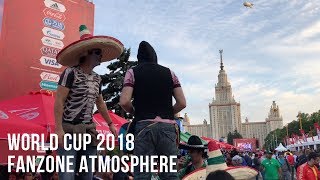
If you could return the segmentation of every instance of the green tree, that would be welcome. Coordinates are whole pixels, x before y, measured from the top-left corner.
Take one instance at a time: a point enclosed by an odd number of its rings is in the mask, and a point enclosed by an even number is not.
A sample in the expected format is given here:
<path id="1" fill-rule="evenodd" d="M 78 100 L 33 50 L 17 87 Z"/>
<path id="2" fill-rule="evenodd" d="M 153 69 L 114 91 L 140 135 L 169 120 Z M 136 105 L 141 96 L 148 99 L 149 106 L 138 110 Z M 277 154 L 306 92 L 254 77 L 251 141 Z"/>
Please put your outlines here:
<path id="1" fill-rule="evenodd" d="M 320 110 L 316 112 L 315 112 L 310 115 L 307 113 L 300 113 L 302 128 L 305 132 L 305 133 L 309 133 L 309 136 L 314 136 L 316 135 L 316 131 L 314 128 L 314 123 L 316 123 L 316 122 L 320 124 Z M 272 131 L 266 136 L 265 141 L 264 148 L 267 149 L 273 149 L 277 147 L 277 146 L 280 142 L 285 143 L 284 141 L 287 135 L 287 131 L 286 127 L 281 128 L 283 129 L 277 129 L 273 131 Z M 288 134 L 290 138 L 293 134 L 295 134 L 301 136 L 300 129 L 299 113 L 298 115 L 297 113 L 296 119 L 289 123 L 288 124 Z"/>
<path id="2" fill-rule="evenodd" d="M 236 139 L 242 138 L 242 136 L 236 129 L 233 133 L 229 132 L 227 136 L 227 143 L 231 145 L 233 145 L 233 140 Z"/>
<path id="3" fill-rule="evenodd" d="M 227 136 L 227 143 L 232 145 L 233 143 L 233 136 L 231 132 L 229 132 Z"/>
<path id="4" fill-rule="evenodd" d="M 118 115 L 127 119 L 128 118 L 133 118 L 131 114 L 125 113 L 125 111 L 119 106 L 120 95 L 123 87 L 123 83 L 126 72 L 132 67 L 137 65 L 137 61 L 129 61 L 130 53 L 130 48 L 128 49 L 124 49 L 123 53 L 121 55 L 118 59 L 107 66 L 109 72 L 104 75 L 101 76 L 102 80 L 102 85 L 107 87 L 101 91 L 104 99 L 106 102 L 108 109 L 112 110 Z"/>

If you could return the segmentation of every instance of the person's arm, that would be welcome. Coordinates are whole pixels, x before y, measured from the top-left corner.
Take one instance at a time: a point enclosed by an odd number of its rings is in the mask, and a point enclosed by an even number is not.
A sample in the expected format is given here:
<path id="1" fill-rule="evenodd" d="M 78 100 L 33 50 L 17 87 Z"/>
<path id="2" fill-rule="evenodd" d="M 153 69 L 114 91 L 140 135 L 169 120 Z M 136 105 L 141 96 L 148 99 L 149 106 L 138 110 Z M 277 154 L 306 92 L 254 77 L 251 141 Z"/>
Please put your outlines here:
<path id="1" fill-rule="evenodd" d="M 62 124 L 63 118 L 64 106 L 70 90 L 71 87 L 72 89 L 74 78 L 74 74 L 72 68 L 68 68 L 64 70 L 60 77 L 58 84 L 59 85 L 56 92 L 56 96 L 54 106 L 55 126 L 55 131 L 58 136 L 58 142 L 61 147 L 63 143 L 63 137 L 65 133 L 63 129 Z"/>
<path id="2" fill-rule="evenodd" d="M 132 104 L 133 89 L 134 85 L 135 82 L 133 69 L 129 69 L 126 73 L 123 84 L 123 87 L 122 92 L 120 98 L 119 105 L 127 112 L 131 114 L 134 114 L 134 108 Z"/>
<path id="3" fill-rule="evenodd" d="M 186 100 L 183 91 L 181 87 L 181 84 L 178 78 L 172 70 L 171 72 L 173 84 L 173 95 L 176 101 L 176 102 L 173 106 L 174 115 L 178 113 L 186 107 Z"/>
<path id="4" fill-rule="evenodd" d="M 122 93 L 121 93 L 119 105 L 127 112 L 131 114 L 134 114 L 134 108 L 131 101 L 133 92 L 133 87 L 127 86 L 126 86 L 122 89 Z"/>
<path id="5" fill-rule="evenodd" d="M 107 123 L 109 127 L 110 130 L 115 137 L 117 137 L 117 134 L 116 129 L 109 115 L 107 107 L 103 99 L 103 98 L 102 94 L 100 94 L 96 101 L 97 108 L 99 112 L 104 119 Z"/>
<path id="6" fill-rule="evenodd" d="M 178 88 L 174 88 L 173 93 L 174 99 L 175 97 L 176 102 L 173 107 L 174 114 L 177 114 L 178 113 L 186 107 L 186 101 L 183 91 L 181 87 L 176 87 Z"/>
<path id="7" fill-rule="evenodd" d="M 62 120 L 64 108 L 64 104 L 66 100 L 70 90 L 68 88 L 59 85 L 57 89 L 57 91 L 54 106 L 55 125 L 55 131 L 58 136 L 58 141 L 60 145 L 62 145 L 64 132 L 62 125 Z"/>

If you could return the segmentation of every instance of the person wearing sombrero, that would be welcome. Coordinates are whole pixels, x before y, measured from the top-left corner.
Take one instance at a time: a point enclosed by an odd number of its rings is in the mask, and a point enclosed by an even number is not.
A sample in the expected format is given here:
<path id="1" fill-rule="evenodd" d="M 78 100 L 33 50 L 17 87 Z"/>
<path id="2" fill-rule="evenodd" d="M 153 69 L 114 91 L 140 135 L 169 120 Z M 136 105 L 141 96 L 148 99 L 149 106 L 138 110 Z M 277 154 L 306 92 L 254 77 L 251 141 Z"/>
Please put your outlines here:
<path id="1" fill-rule="evenodd" d="M 187 143 L 180 143 L 179 148 L 181 149 L 188 150 L 188 155 L 186 156 L 181 157 L 178 162 L 178 170 L 179 168 L 178 174 L 180 179 L 181 179 L 185 176 L 200 168 L 205 168 L 206 166 L 206 162 L 207 154 L 205 151 L 207 148 L 207 146 L 203 144 L 201 140 L 198 136 L 193 135 L 189 138 Z"/>
<path id="2" fill-rule="evenodd" d="M 223 156 L 219 147 L 215 141 L 210 141 L 208 144 L 208 153 L 207 166 L 203 168 L 200 168 L 189 174 L 182 179 L 185 180 L 197 180 L 206 179 L 206 177 L 211 174 L 210 173 L 220 170 L 226 171 L 228 173 L 236 180 L 248 180 L 255 179 L 256 175 L 258 174 L 258 172 L 252 168 L 244 166 L 238 167 L 228 167 Z"/>
<path id="3" fill-rule="evenodd" d="M 75 174 L 78 171 L 77 166 L 80 162 L 76 162 L 77 157 L 87 155 L 96 155 L 97 151 L 96 147 L 98 142 L 96 137 L 97 133 L 95 125 L 92 120 L 93 118 L 93 110 L 95 103 L 99 111 L 107 123 L 112 133 L 116 136 L 117 134 L 116 129 L 110 118 L 104 101 L 101 92 L 101 79 L 99 75 L 93 72 L 93 68 L 99 65 L 103 62 L 112 60 L 120 56 L 123 51 L 123 46 L 121 42 L 113 37 L 105 36 L 93 36 L 84 24 L 79 27 L 80 35 L 80 40 L 74 42 L 67 46 L 59 52 L 56 58 L 59 64 L 67 67 L 61 75 L 58 84 L 54 109 L 55 120 L 56 124 L 55 131 L 58 136 L 59 149 L 58 150 L 58 155 L 63 156 L 73 156 L 73 166 L 70 168 L 75 172 L 69 173 L 63 172 L 59 172 L 59 179 L 70 180 L 75 178 Z M 91 134 L 92 143 L 83 150 L 76 151 L 74 148 L 67 152 L 63 147 L 63 136 L 65 133 L 74 134 Z M 90 158 L 88 158 L 89 173 L 79 172 L 77 179 L 84 179 L 82 180 L 92 179 L 93 172 L 91 168 L 92 163 Z M 72 139 L 66 143 L 72 143 Z"/>

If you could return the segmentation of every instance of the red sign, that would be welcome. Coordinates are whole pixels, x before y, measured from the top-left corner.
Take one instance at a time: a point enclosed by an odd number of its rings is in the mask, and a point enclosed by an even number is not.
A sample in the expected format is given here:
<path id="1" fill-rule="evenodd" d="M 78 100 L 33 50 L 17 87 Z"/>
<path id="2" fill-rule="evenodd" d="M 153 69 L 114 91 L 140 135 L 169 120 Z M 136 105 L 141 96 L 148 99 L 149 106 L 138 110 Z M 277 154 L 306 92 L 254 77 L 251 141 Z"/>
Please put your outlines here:
<path id="1" fill-rule="evenodd" d="M 44 72 L 60 75 L 64 69 L 61 65 L 56 62 L 55 57 L 60 49 L 49 47 L 43 44 L 42 40 L 44 36 L 55 39 L 62 45 L 66 46 L 75 41 L 79 40 L 79 25 L 85 24 L 91 32 L 94 32 L 94 4 L 85 0 L 59 1 L 56 7 L 55 1 L 43 0 L 22 1 L 20 0 L 0 0 L 0 6 L 3 1 L 3 12 L 1 33 L 0 40 L 0 80 L 1 84 L 0 93 L 0 101 L 27 94 L 31 91 L 38 91 L 42 88 L 38 85 L 41 83 L 47 85 L 52 85 L 46 82 L 56 83 L 58 76 L 40 74 Z M 45 28 L 43 21 L 46 18 L 51 19 L 56 21 L 63 22 L 64 28 L 63 32 L 55 30 L 50 27 Z M 49 3 L 63 12 L 44 6 Z M 16 29 L 20 29 L 22 33 L 17 33 Z"/>
<path id="2" fill-rule="evenodd" d="M 234 139 L 233 142 L 234 146 L 239 149 L 245 151 L 256 151 L 256 145 L 257 139 L 253 138 L 246 138 L 242 139 Z"/>
<path id="3" fill-rule="evenodd" d="M 65 17 L 64 13 L 57 11 L 56 11 L 52 9 L 46 8 L 45 10 L 44 8 L 44 12 L 43 10 L 45 16 L 53 18 L 58 20 L 62 22 L 65 21 L 66 17 Z"/>

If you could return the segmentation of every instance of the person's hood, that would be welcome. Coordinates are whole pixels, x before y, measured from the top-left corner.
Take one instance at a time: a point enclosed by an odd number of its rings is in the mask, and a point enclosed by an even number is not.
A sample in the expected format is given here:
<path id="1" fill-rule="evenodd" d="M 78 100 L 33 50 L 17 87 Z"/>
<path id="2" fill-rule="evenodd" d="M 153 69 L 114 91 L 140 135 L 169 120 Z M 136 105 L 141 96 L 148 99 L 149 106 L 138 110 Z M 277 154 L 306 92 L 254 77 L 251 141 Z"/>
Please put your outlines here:
<path id="1" fill-rule="evenodd" d="M 157 64 L 157 55 L 155 51 L 151 45 L 147 42 L 146 41 L 142 41 L 139 45 L 138 54 L 137 53 L 138 64 L 145 63 L 153 63 Z"/>

